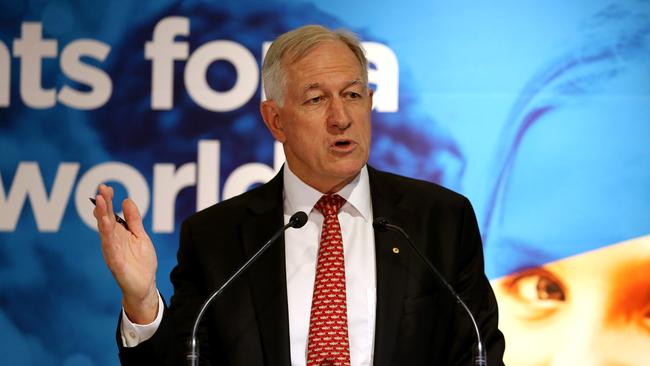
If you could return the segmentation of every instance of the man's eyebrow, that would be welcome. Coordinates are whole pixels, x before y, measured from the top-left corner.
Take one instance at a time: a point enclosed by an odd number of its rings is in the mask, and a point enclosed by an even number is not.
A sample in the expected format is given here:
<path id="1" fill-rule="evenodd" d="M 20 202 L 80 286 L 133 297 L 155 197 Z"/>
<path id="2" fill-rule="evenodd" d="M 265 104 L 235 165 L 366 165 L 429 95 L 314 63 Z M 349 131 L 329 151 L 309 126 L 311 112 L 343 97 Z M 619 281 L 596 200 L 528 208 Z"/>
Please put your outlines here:
<path id="1" fill-rule="evenodd" d="M 365 83 L 360 79 L 353 79 L 348 83 L 344 89 L 354 85 L 360 85 L 364 86 Z"/>
<path id="2" fill-rule="evenodd" d="M 313 83 L 311 83 L 306 85 L 303 89 L 303 92 L 306 92 L 310 90 L 320 89 L 321 88 L 321 84 L 317 82 Z M 365 83 L 360 79 L 355 79 L 351 80 L 345 85 L 343 89 L 346 89 L 354 85 L 362 85 L 362 87 Z"/>
<path id="3" fill-rule="evenodd" d="M 320 83 L 316 82 L 315 83 L 311 83 L 306 85 L 303 89 L 303 93 L 304 92 L 311 90 L 318 89 L 320 88 Z"/>

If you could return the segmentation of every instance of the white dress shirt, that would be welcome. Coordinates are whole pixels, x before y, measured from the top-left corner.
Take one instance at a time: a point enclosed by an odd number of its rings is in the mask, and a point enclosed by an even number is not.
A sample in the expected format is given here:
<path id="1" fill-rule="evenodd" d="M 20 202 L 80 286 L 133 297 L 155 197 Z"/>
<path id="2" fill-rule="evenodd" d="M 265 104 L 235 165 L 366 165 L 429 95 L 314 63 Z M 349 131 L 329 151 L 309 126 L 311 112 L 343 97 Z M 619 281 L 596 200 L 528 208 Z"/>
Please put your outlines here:
<path id="1" fill-rule="evenodd" d="M 372 366 L 374 343 L 376 300 L 376 279 L 374 233 L 372 225 L 373 220 L 368 173 L 365 166 L 355 179 L 337 193 L 347 200 L 338 215 L 342 232 L 346 278 L 346 290 L 351 366 Z M 296 366 L 306 365 L 307 340 L 318 249 L 323 219 L 323 215 L 313 207 L 323 194 L 303 182 L 285 165 L 283 172 L 284 187 L 283 200 L 284 221 L 286 225 L 294 212 L 303 211 L 308 214 L 309 221 L 301 229 L 290 229 L 285 232 L 285 246 L 291 365 Z M 151 324 L 141 325 L 132 323 L 123 311 L 121 327 L 122 342 L 125 347 L 134 347 L 152 337 L 162 321 L 162 311 L 158 312 L 157 317 Z M 159 296 L 159 309 L 163 309 L 162 300 Z"/>
<path id="2" fill-rule="evenodd" d="M 351 366 L 371 366 L 374 341 L 376 298 L 376 279 L 374 233 L 372 225 L 373 218 L 367 169 L 364 167 L 355 179 L 337 193 L 347 201 L 342 207 L 338 216 L 342 233 L 344 252 L 348 324 Z M 323 220 L 323 215 L 313 207 L 323 194 L 303 182 L 285 166 L 284 173 L 284 220 L 286 224 L 293 213 L 303 211 L 308 214 L 309 220 L 301 229 L 290 229 L 285 232 L 285 246 L 291 362 L 293 366 L 302 366 L 306 364 L 307 341 L 317 257 Z"/>

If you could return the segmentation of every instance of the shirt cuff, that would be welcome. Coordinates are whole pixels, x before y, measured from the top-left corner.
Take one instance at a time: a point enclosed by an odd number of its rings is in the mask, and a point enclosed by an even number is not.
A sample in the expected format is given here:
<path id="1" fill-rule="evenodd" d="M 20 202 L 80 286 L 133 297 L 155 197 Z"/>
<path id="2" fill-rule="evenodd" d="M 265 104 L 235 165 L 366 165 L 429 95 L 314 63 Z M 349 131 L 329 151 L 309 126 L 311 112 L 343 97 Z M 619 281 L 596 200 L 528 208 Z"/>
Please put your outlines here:
<path id="1" fill-rule="evenodd" d="M 136 324 L 131 321 L 126 314 L 123 307 L 122 310 L 122 319 L 120 327 L 121 338 L 123 347 L 134 347 L 151 338 L 157 330 L 161 322 L 164 309 L 162 298 L 158 292 L 158 312 L 156 317 L 153 322 L 143 325 Z"/>

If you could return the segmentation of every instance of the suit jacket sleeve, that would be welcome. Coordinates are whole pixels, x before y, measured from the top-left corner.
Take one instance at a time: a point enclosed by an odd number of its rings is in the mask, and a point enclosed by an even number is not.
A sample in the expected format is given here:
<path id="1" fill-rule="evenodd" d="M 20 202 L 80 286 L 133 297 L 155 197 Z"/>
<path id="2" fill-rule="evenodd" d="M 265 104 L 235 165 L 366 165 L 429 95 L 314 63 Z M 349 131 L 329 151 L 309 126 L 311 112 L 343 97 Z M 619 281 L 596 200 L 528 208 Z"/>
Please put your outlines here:
<path id="1" fill-rule="evenodd" d="M 182 365 L 187 348 L 187 341 L 190 336 L 195 317 L 204 297 L 199 295 L 200 291 L 198 287 L 204 282 L 198 278 L 195 252 L 191 249 L 194 245 L 189 224 L 187 220 L 181 227 L 180 244 L 178 255 L 178 263 L 172 272 L 171 277 L 175 290 L 171 307 L 168 307 L 164 299 L 165 306 L 160 326 L 151 338 L 135 347 L 123 347 L 120 337 L 119 322 L 121 322 L 121 315 L 118 323 L 117 340 L 120 361 L 122 365 Z M 210 365 L 211 353 L 214 349 L 208 345 L 209 342 L 204 325 L 199 330 L 201 365 Z"/>
<path id="2" fill-rule="evenodd" d="M 204 300 L 217 289 L 283 224 L 282 205 L 282 174 L 280 173 L 266 184 L 193 214 L 181 225 L 177 264 L 169 276 L 175 291 L 164 313 L 161 325 L 152 338 L 132 348 L 124 349 L 118 341 L 122 365 L 178 365 L 184 363 L 188 340 L 197 314 Z M 281 238 L 245 274 L 231 284 L 222 297 L 213 302 L 206 311 L 198 329 L 201 365 L 285 365 L 289 363 L 289 344 L 284 265 L 284 249 Z"/>

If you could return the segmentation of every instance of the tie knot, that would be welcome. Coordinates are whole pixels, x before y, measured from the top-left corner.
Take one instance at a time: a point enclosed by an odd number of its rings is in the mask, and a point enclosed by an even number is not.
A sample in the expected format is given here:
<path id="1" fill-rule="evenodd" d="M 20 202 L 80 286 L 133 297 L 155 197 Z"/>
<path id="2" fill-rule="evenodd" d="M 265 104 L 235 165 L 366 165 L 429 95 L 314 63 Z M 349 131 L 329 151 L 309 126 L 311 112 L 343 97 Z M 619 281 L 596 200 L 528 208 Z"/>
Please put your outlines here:
<path id="1" fill-rule="evenodd" d="M 324 216 L 337 215 L 341 207 L 345 204 L 346 200 L 338 194 L 326 194 L 328 195 L 323 195 L 315 205 L 314 208 L 321 212 Z"/>

